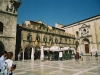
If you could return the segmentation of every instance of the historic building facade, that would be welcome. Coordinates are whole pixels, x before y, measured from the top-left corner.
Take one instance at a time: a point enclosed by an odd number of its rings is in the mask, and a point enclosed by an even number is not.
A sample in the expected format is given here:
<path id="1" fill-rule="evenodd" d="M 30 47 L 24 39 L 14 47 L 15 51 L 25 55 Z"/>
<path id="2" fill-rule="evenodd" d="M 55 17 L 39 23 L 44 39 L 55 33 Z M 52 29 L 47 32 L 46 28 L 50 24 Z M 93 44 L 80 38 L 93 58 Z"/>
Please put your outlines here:
<path id="1" fill-rule="evenodd" d="M 99 54 L 100 52 L 100 15 L 98 15 L 91 17 L 77 22 L 64 26 L 59 25 L 61 24 L 57 24 L 57 26 L 62 26 L 59 28 L 63 28 L 65 31 L 65 32 L 75 35 L 75 39 L 76 37 L 75 41 L 76 39 L 77 51 L 81 52 L 79 51 L 81 51 L 85 54 L 89 54 L 90 52 L 94 52 L 93 53 L 97 51 L 98 51 Z"/>
<path id="2" fill-rule="evenodd" d="M 0 52 L 2 52 L 2 50 L 12 51 L 14 54 L 15 56 L 15 52 L 16 38 L 16 29 L 17 15 L 17 10 L 20 5 L 20 4 L 21 3 L 16 0 L 0 0 Z"/>
<path id="3" fill-rule="evenodd" d="M 33 47 L 35 49 L 35 53 L 33 54 L 39 55 L 35 57 L 35 59 L 39 59 L 40 57 L 40 52 L 41 46 L 44 46 L 44 48 L 50 48 L 50 47 L 55 45 L 56 46 L 64 47 L 65 46 L 71 47 L 75 48 L 76 47 L 75 42 L 75 36 L 69 33 L 66 33 L 65 30 L 60 28 L 49 26 L 40 21 L 36 22 L 37 21 L 26 21 L 23 23 L 24 24 L 18 25 L 17 29 L 17 33 L 16 44 L 17 42 L 16 47 L 16 60 L 17 58 L 18 53 L 22 51 L 22 55 L 24 51 L 24 59 L 30 59 L 31 57 L 31 51 Z"/>

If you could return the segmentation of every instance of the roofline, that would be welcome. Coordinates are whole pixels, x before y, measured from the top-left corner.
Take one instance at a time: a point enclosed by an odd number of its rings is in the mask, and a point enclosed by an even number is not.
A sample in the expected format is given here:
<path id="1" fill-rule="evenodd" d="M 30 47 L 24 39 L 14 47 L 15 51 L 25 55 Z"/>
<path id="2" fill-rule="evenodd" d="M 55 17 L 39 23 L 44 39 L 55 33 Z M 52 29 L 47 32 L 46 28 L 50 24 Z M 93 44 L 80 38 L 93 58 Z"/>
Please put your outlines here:
<path id="1" fill-rule="evenodd" d="M 100 14 L 94 16 L 81 20 L 67 25 L 68 26 L 63 26 L 62 28 L 73 25 L 74 24 L 87 20 L 95 17 L 100 16 Z"/>

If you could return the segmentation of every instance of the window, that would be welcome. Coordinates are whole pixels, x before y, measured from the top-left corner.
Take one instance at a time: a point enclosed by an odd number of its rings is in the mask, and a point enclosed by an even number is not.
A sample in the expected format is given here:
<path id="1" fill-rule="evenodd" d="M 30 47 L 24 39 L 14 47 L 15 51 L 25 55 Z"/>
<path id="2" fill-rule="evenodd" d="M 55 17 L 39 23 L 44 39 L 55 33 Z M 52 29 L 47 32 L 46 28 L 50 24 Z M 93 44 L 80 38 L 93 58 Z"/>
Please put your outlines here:
<path id="1" fill-rule="evenodd" d="M 0 32 L 3 32 L 3 24 L 4 23 L 0 22 Z"/>
<path id="2" fill-rule="evenodd" d="M 77 30 L 76 32 L 76 36 L 78 39 L 79 35 L 79 32 Z"/>
<path id="3" fill-rule="evenodd" d="M 60 43 L 62 43 L 62 38 L 60 36 Z"/>
<path id="4" fill-rule="evenodd" d="M 56 37 L 55 39 L 55 43 L 58 43 L 58 39 Z"/>
<path id="5" fill-rule="evenodd" d="M 32 36 L 29 32 L 27 35 L 27 41 L 32 41 Z"/>
<path id="6" fill-rule="evenodd" d="M 50 37 L 49 40 L 50 43 L 54 42 L 53 41 L 52 37 Z"/>
<path id="7" fill-rule="evenodd" d="M 47 42 L 47 38 L 44 34 L 43 41 L 43 42 Z"/>
<path id="8" fill-rule="evenodd" d="M 40 41 L 40 37 L 37 33 L 36 38 L 36 39 L 39 43 Z"/>
<path id="9" fill-rule="evenodd" d="M 67 43 L 67 38 L 65 38 L 65 43 Z"/>

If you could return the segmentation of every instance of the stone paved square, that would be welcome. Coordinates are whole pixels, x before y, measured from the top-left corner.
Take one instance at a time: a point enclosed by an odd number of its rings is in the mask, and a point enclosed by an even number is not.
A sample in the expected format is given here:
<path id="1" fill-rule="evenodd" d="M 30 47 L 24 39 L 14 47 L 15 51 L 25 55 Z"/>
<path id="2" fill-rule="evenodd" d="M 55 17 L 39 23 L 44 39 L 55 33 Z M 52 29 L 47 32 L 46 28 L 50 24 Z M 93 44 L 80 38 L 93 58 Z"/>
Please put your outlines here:
<path id="1" fill-rule="evenodd" d="M 17 64 L 17 68 L 14 72 L 14 75 L 100 75 L 100 63 L 99 65 L 100 61 L 100 57 L 99 56 L 97 61 L 95 58 L 96 57 L 87 56 L 82 57 L 84 58 L 83 61 L 79 60 L 79 61 L 74 60 L 76 59 L 67 60 L 59 61 L 61 60 L 57 61 L 47 61 L 49 60 L 45 61 L 36 60 L 34 61 L 30 60 L 18 61 L 13 61 Z"/>

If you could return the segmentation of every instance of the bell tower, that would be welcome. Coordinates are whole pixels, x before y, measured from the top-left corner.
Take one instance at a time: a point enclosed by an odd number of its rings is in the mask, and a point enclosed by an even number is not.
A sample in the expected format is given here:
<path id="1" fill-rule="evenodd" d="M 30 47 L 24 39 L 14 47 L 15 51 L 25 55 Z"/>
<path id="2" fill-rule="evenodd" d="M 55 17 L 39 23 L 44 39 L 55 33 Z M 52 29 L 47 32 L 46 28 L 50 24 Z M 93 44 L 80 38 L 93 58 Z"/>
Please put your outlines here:
<path id="1" fill-rule="evenodd" d="M 0 0 L 0 42 L 3 44 L 2 45 L 1 44 L 0 47 L 1 47 L 2 47 L 2 48 L 0 48 L 8 51 L 12 51 L 14 54 L 15 56 L 15 52 L 16 38 L 16 32 L 17 18 L 17 11 L 20 5 L 21 5 L 21 1 L 17 0 Z M 0 50 L 1 53 L 2 50 Z M 4 45 L 3 46 L 3 47 L 1 46 Z"/>

